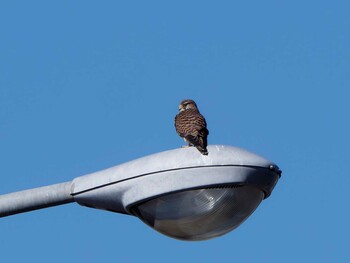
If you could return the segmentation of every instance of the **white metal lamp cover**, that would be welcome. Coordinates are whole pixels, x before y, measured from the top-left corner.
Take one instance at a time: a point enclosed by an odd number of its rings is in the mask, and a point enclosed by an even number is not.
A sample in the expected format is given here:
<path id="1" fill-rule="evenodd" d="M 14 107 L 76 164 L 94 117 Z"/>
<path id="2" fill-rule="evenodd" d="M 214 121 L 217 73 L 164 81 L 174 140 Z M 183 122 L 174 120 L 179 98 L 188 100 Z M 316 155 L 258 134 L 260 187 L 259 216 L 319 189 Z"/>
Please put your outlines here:
<path id="1" fill-rule="evenodd" d="M 208 147 L 209 156 L 202 156 L 194 147 L 172 150 L 151 155 L 104 170 L 76 178 L 72 181 L 6 194 L 0 196 L 0 217 L 7 216 L 43 208 L 70 203 L 75 201 L 85 206 L 138 216 L 142 221 L 156 230 L 168 236 L 183 240 L 204 240 L 222 235 L 236 228 L 253 213 L 262 200 L 270 195 L 281 174 L 279 168 L 273 163 L 257 155 L 236 147 L 220 145 L 212 145 Z"/>

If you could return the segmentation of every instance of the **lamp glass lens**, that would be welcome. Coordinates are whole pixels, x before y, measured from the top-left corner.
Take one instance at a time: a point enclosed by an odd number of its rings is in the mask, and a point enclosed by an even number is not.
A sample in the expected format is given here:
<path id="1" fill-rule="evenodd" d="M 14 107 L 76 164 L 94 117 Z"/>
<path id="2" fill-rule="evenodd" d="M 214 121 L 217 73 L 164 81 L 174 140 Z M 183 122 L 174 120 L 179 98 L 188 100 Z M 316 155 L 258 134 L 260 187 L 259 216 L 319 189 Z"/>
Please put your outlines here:
<path id="1" fill-rule="evenodd" d="M 183 191 L 163 196 L 150 200 L 135 207 L 132 210 L 140 219 L 153 228 L 161 233 L 174 238 L 184 240 L 204 240 L 220 236 L 236 228 L 250 216 L 264 198 L 263 192 L 257 188 L 252 186 L 242 186 L 238 187 L 226 187 Z"/>

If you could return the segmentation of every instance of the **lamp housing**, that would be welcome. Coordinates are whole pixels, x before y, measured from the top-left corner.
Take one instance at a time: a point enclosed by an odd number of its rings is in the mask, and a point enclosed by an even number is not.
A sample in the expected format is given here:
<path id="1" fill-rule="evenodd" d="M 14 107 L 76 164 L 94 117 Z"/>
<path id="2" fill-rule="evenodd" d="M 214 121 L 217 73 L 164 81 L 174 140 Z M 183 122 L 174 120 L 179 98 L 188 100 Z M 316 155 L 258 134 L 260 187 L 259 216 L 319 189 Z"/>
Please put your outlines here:
<path id="1" fill-rule="evenodd" d="M 75 178 L 72 184 L 72 195 L 75 201 L 84 206 L 137 216 L 148 225 L 165 235 L 182 240 L 204 240 L 222 235 L 236 228 L 253 213 L 263 199 L 269 197 L 281 174 L 280 170 L 277 165 L 266 159 L 241 148 L 223 145 L 208 145 L 209 155 L 205 156 L 200 154 L 194 147 L 182 148 L 163 152 L 151 155 L 91 174 Z"/>

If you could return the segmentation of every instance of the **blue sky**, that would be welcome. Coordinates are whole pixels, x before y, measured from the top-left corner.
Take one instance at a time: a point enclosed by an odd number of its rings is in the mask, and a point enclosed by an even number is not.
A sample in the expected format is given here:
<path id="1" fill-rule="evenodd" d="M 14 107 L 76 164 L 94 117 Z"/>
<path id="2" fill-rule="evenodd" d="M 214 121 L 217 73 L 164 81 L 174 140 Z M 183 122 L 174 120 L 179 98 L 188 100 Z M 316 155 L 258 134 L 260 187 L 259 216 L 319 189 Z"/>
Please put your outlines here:
<path id="1" fill-rule="evenodd" d="M 175 133 L 173 119 L 179 102 L 186 98 L 194 98 L 208 123 L 210 144 L 224 144 L 242 147 L 259 154 L 277 163 L 284 172 L 272 194 L 242 226 L 225 236 L 205 242 L 183 242 L 168 238 L 152 230 L 136 218 L 87 208 L 72 204 L 7 217 L 0 220 L 1 259 L 5 262 L 151 262 L 211 262 L 221 260 L 233 262 L 347 262 L 350 258 L 349 174 L 347 165 L 349 154 L 349 101 L 350 35 L 349 3 L 345 1 L 217 1 L 177 1 L 171 4 L 160 1 L 100 1 L 2 1 L 0 6 L 0 130 L 1 194 L 67 181 L 79 176 L 116 165 L 149 154 L 179 147 L 184 143 Z"/>

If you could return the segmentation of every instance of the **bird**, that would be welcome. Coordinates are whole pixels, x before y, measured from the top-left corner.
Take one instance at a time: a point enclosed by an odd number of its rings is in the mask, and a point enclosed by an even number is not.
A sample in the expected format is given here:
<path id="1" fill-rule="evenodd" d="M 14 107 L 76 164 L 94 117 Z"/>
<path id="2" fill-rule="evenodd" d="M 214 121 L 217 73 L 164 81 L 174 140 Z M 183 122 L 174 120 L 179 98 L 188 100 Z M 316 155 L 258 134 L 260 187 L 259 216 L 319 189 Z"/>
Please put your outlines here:
<path id="1" fill-rule="evenodd" d="M 199 111 L 195 101 L 188 99 L 184 99 L 179 105 L 179 111 L 175 118 L 175 128 L 178 135 L 183 138 L 188 144 L 188 146 L 193 146 L 197 148 L 202 155 L 208 155 L 207 144 L 207 137 L 209 133 L 206 121 Z"/>

